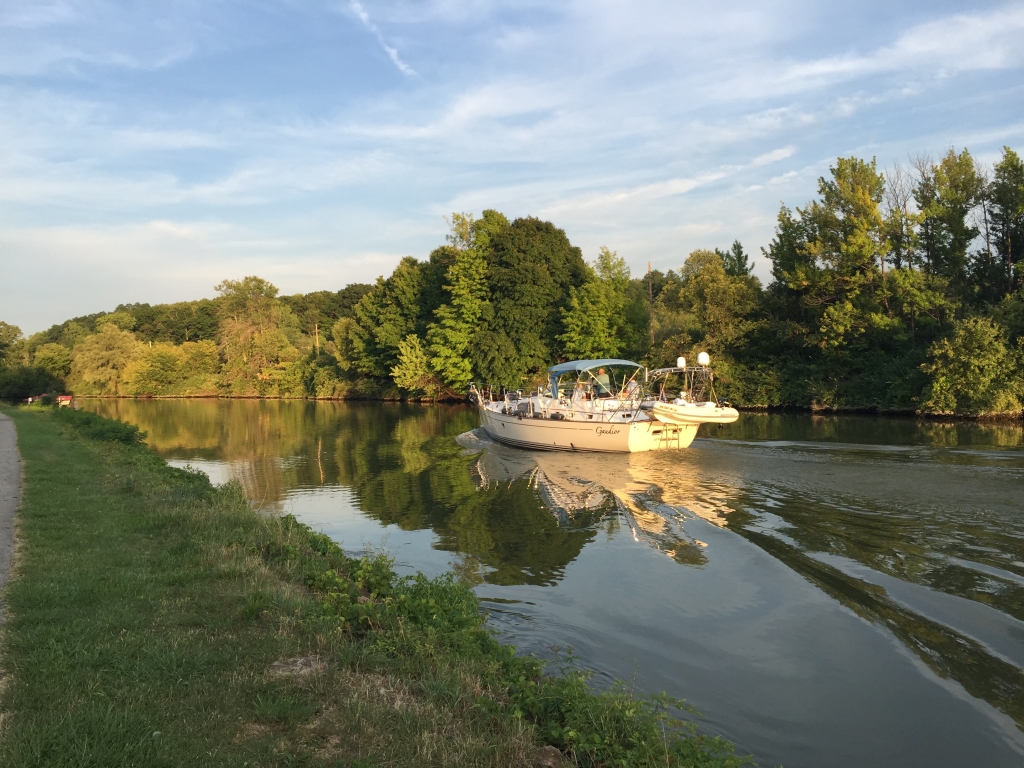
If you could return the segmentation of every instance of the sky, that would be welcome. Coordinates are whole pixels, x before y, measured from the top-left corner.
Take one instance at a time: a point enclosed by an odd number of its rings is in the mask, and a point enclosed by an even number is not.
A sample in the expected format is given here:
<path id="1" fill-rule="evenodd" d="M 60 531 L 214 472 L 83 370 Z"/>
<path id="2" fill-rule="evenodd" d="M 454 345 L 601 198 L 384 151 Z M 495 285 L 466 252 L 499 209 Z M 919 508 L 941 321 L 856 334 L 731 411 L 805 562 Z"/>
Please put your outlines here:
<path id="1" fill-rule="evenodd" d="M 423 259 L 444 240 L 450 213 L 497 209 L 511 218 L 533 215 L 553 221 L 591 261 L 604 244 L 625 258 L 635 276 L 648 268 L 678 269 L 692 250 L 743 243 L 763 281 L 770 275 L 760 249 L 771 241 L 780 204 L 804 205 L 838 156 L 877 157 L 880 167 L 965 147 L 990 167 L 1005 144 L 1024 151 L 1024 2 L 690 2 L 378 0 L 173 0 L 138 2 L 0 0 L 0 318 L 29 334 L 69 318 L 135 302 L 158 303 L 210 297 L 219 281 L 257 273 L 290 294 L 374 281 L 407 254 Z"/>

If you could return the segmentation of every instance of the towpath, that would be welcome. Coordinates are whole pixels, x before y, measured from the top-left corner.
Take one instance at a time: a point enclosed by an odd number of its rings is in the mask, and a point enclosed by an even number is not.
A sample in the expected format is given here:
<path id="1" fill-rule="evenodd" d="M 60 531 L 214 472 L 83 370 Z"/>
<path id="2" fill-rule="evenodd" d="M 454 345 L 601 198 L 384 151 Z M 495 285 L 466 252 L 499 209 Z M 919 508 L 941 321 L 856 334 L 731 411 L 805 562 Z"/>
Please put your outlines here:
<path id="1" fill-rule="evenodd" d="M 0 590 L 6 583 L 10 573 L 13 545 L 14 523 L 15 515 L 19 505 L 21 485 L 21 461 L 17 446 L 16 432 L 14 422 L 6 415 L 0 413 Z M 3 606 L 0 602 L 0 622 L 4 616 Z"/>

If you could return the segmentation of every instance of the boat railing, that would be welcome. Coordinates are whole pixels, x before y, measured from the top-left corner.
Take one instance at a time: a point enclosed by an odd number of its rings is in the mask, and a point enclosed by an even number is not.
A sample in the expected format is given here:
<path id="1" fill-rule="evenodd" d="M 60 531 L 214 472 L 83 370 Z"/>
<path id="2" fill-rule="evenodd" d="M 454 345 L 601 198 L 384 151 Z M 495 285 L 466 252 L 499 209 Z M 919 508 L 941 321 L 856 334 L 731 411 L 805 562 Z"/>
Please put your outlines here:
<path id="1" fill-rule="evenodd" d="M 695 366 L 663 368 L 650 371 L 648 383 L 652 391 L 656 382 L 660 379 L 666 379 L 669 375 L 677 374 L 683 376 L 683 386 L 680 394 L 687 400 L 694 403 L 707 401 L 717 402 L 713 384 L 714 376 L 710 366 L 699 366 Z"/>

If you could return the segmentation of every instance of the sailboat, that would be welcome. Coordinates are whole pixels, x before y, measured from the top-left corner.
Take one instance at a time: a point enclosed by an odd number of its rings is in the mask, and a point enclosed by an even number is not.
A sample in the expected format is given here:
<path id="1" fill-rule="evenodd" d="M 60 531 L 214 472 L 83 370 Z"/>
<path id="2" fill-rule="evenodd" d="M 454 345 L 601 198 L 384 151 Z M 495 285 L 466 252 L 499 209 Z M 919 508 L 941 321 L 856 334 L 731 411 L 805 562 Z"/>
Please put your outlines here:
<path id="1" fill-rule="evenodd" d="M 738 420 L 738 411 L 715 397 L 709 356 L 702 352 L 692 367 L 681 356 L 674 367 L 651 370 L 635 362 L 618 359 L 578 360 L 549 367 L 546 384 L 531 392 L 477 384 L 470 386 L 470 397 L 479 410 L 482 428 L 492 439 L 517 447 L 546 450 L 633 452 L 687 448 L 692 442 L 701 424 L 728 424 Z"/>

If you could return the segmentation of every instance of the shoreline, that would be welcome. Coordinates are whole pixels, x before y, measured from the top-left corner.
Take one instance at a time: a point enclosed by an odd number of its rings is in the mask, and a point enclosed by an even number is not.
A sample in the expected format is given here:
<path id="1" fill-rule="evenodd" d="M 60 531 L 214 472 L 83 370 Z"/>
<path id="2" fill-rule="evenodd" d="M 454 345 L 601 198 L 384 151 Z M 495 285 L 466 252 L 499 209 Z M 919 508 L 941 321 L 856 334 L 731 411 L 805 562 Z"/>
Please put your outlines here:
<path id="1" fill-rule="evenodd" d="M 897 419 L 912 419 L 941 422 L 992 423 L 1017 423 L 1024 427 L 1024 412 L 970 414 L 934 413 L 906 409 L 882 410 L 876 408 L 847 406 L 825 407 L 790 405 L 762 406 L 732 405 L 742 413 L 787 414 L 800 414 L 838 416 L 868 416 Z M 160 401 L 189 400 L 255 400 L 278 401 L 403 403 L 422 405 L 469 405 L 469 399 L 446 399 L 362 397 L 332 398 L 305 397 L 216 395 L 121 396 L 117 395 L 74 395 L 76 400 L 156 400 Z"/>

